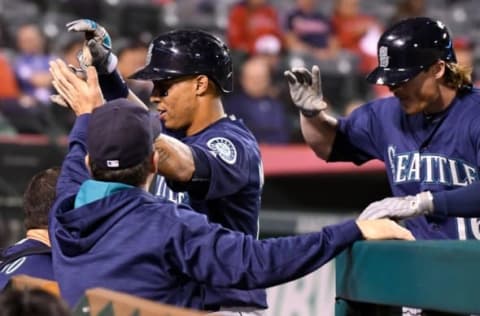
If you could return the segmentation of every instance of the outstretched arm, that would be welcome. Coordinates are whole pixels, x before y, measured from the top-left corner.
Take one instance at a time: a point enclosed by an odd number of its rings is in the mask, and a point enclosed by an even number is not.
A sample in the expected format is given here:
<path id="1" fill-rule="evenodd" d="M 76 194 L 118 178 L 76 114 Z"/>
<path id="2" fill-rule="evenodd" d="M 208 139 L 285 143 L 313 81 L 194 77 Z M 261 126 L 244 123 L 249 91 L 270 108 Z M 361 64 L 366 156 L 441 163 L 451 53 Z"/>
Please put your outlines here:
<path id="1" fill-rule="evenodd" d="M 390 220 L 359 221 L 355 222 L 351 220 L 339 224 L 328 226 L 319 232 L 287 237 L 256 240 L 253 236 L 227 230 L 216 224 L 207 224 L 207 220 L 191 214 L 191 212 L 184 212 L 183 216 L 191 218 L 183 221 L 181 225 L 173 226 L 169 233 L 172 237 L 165 247 L 169 248 L 174 256 L 175 264 L 182 272 L 200 282 L 219 287 L 233 287 L 243 289 L 263 288 L 287 282 L 305 275 L 315 270 L 330 260 L 357 240 L 399 239 L 414 240 L 413 235 L 409 231 Z"/>
<path id="2" fill-rule="evenodd" d="M 395 197 L 391 197 L 378 201 L 372 203 L 360 214 L 359 219 L 373 219 L 386 218 L 403 219 L 423 215 L 436 215 L 454 217 L 480 217 L 480 196 L 478 193 L 480 190 L 480 180 L 467 186 L 453 190 L 443 191 L 433 193 L 426 191 L 413 196 Z"/>

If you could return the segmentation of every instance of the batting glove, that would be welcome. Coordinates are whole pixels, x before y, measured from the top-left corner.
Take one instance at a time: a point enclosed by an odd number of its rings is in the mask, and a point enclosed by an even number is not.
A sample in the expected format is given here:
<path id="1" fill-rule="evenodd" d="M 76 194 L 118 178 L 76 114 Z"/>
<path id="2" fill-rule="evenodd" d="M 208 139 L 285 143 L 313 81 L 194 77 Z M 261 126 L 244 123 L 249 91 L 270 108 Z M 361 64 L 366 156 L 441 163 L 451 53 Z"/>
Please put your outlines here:
<path id="1" fill-rule="evenodd" d="M 294 103 L 300 110 L 303 115 L 307 117 L 313 117 L 319 114 L 323 110 L 327 108 L 327 104 L 323 100 L 323 95 L 321 87 L 320 67 L 314 65 L 311 72 L 305 68 L 294 68 L 285 72 L 284 75 L 287 79 L 289 85 L 289 89 L 292 100 Z"/>
<path id="2" fill-rule="evenodd" d="M 110 36 L 104 27 L 92 20 L 88 19 L 80 19 L 65 24 L 69 32 L 84 32 L 85 34 L 86 44 L 90 51 L 92 59 L 90 65 L 88 58 L 85 58 L 83 52 L 80 52 L 78 58 L 82 68 L 86 69 L 87 66 L 92 65 L 96 67 L 98 74 L 111 74 L 116 68 L 118 63 L 118 59 L 112 52 L 112 44 Z"/>
<path id="3" fill-rule="evenodd" d="M 358 219 L 361 220 L 386 218 L 401 219 L 423 215 L 428 215 L 434 212 L 433 197 L 429 191 L 425 191 L 414 196 L 396 197 L 384 198 L 386 199 L 371 203 L 360 215 Z"/>

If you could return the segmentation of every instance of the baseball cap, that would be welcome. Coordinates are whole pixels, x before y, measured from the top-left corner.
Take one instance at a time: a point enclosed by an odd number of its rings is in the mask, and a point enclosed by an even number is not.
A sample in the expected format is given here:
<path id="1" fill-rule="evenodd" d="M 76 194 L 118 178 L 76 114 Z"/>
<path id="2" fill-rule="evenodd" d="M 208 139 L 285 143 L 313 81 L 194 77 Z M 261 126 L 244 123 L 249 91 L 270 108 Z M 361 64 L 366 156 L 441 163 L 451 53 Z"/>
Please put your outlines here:
<path id="1" fill-rule="evenodd" d="M 138 105 L 126 99 L 117 99 L 106 103 L 102 106 L 95 109 L 92 113 L 89 121 L 87 141 L 87 145 L 90 161 L 96 164 L 100 169 L 111 170 L 120 170 L 137 165 L 144 161 L 153 150 L 153 142 L 156 137 L 161 132 L 160 120 L 152 115 L 150 112 Z"/>

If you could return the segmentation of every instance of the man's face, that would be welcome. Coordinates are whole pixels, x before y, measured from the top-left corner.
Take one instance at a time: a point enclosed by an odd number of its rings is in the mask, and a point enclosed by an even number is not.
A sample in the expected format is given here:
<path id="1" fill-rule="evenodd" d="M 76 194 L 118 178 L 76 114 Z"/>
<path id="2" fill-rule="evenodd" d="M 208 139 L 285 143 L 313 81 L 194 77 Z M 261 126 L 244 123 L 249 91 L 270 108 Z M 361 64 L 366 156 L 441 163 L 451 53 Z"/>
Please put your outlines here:
<path id="1" fill-rule="evenodd" d="M 395 86 L 388 86 L 391 91 L 399 100 L 403 110 L 408 114 L 415 114 L 423 112 L 428 113 L 436 112 L 436 108 L 439 97 L 439 83 L 436 77 L 436 69 L 438 65 L 434 65 L 425 71 L 422 71 L 414 77 L 406 82 Z"/>
<path id="2" fill-rule="evenodd" d="M 153 81 L 154 85 L 150 100 L 151 102 L 155 104 L 161 120 L 166 128 L 174 130 L 188 130 L 194 120 L 196 108 L 195 103 L 195 77 L 189 76 L 169 80 Z"/>

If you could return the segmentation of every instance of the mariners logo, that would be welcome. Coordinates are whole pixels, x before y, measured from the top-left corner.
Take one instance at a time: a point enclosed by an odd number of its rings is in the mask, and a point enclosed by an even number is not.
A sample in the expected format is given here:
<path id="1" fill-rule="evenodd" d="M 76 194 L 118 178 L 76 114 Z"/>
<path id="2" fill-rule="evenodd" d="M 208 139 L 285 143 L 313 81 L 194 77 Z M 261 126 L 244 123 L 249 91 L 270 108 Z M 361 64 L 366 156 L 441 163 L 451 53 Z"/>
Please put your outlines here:
<path id="1" fill-rule="evenodd" d="M 379 66 L 385 68 L 387 68 L 389 63 L 388 48 L 385 46 L 381 46 L 379 49 Z"/>
<path id="2" fill-rule="evenodd" d="M 221 137 L 217 137 L 210 139 L 207 143 L 208 148 L 210 148 L 213 154 L 217 155 L 225 162 L 229 164 L 235 164 L 237 157 L 237 152 L 235 147 L 233 143 L 228 139 Z"/>

